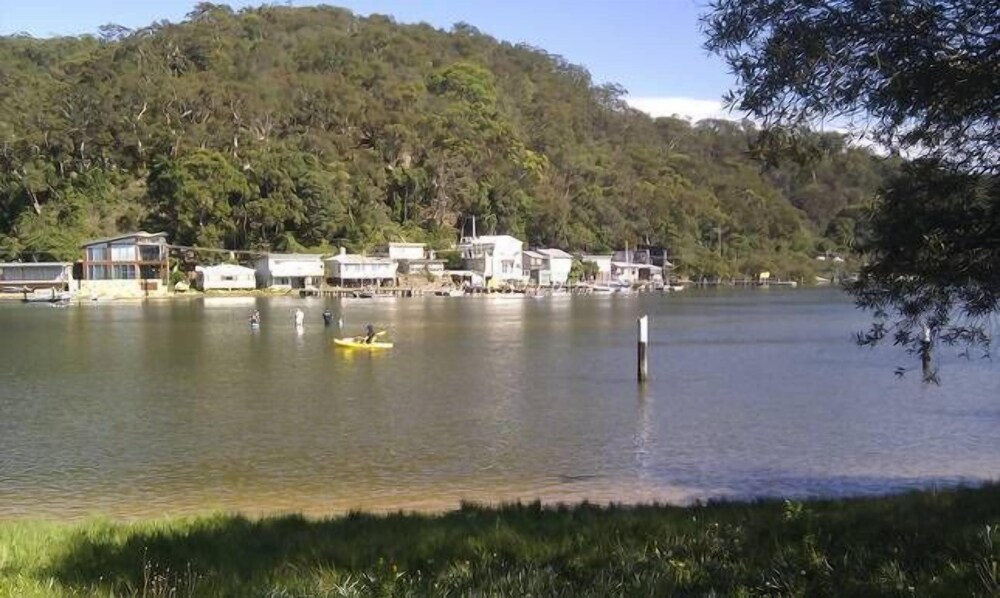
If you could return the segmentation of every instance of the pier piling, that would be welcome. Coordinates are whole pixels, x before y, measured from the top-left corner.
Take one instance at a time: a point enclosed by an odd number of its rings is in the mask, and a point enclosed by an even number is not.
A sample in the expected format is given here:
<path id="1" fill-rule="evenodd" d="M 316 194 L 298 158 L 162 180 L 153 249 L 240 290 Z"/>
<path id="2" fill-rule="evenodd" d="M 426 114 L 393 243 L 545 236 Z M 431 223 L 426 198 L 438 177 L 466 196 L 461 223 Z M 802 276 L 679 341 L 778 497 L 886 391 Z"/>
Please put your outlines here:
<path id="1" fill-rule="evenodd" d="M 648 338 L 648 315 L 643 315 L 637 319 L 637 379 L 640 384 L 645 383 L 648 379 L 648 354 L 647 350 Z"/>

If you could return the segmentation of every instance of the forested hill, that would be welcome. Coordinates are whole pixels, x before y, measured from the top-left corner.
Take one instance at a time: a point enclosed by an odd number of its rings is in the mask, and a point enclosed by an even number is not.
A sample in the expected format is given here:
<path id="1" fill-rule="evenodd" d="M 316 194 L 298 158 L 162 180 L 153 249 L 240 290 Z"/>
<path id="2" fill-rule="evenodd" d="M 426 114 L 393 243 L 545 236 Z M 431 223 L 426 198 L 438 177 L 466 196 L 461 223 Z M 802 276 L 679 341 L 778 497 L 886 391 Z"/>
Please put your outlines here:
<path id="1" fill-rule="evenodd" d="M 836 134 L 815 137 L 829 156 L 811 167 L 764 171 L 747 151 L 753 127 L 724 121 L 655 120 L 626 106 L 620 87 L 594 84 L 586 70 L 536 48 L 500 42 L 465 24 L 446 32 L 424 25 L 400 25 L 385 17 L 362 18 L 337 8 L 266 7 L 235 12 L 224 6 L 200 4 L 183 24 L 157 23 L 136 32 L 108 25 L 98 35 L 40 40 L 18 35 L 0 40 L 0 259 L 73 258 L 82 239 L 128 229 L 167 230 L 176 244 L 243 249 L 296 250 L 344 245 L 362 251 L 388 240 L 426 240 L 440 246 L 455 240 L 468 216 L 476 216 L 478 232 L 512 233 L 535 245 L 599 252 L 635 242 L 666 245 L 689 275 L 733 274 L 767 269 L 789 275 L 803 272 L 814 250 L 842 248 L 853 233 L 856 207 L 873 195 L 888 167 L 864 150 L 851 148 Z"/>

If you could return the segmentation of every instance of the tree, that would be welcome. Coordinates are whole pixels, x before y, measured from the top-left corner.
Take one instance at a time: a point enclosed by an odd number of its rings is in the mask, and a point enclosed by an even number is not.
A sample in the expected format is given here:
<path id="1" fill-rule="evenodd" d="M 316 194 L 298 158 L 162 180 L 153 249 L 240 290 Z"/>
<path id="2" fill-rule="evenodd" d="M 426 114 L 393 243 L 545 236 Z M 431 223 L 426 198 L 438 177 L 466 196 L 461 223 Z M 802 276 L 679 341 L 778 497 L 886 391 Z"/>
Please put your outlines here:
<path id="1" fill-rule="evenodd" d="M 154 167 L 149 176 L 149 195 L 153 208 L 153 221 L 169 233 L 174 243 L 207 247 L 222 247 L 228 236 L 235 232 L 235 223 L 232 217 L 232 206 L 240 204 L 249 191 L 246 180 L 224 155 L 210 150 L 199 150 L 174 160 L 165 160 Z"/>
<path id="2" fill-rule="evenodd" d="M 857 245 L 868 260 L 857 283 L 850 287 L 859 305 L 876 312 L 876 321 L 868 332 L 858 337 L 863 344 L 874 344 L 889 335 L 895 343 L 926 353 L 924 330 L 931 334 L 931 340 L 985 347 L 988 353 L 990 338 L 985 326 L 989 316 L 1000 309 L 1000 194 L 1000 178 L 970 175 L 943 170 L 933 163 L 916 162 L 906 168 L 889 186 L 868 223 L 868 238 Z M 924 372 L 930 381 L 937 377 L 932 368 Z"/>
<path id="3" fill-rule="evenodd" d="M 981 321 L 1000 308 L 998 175 L 1000 170 L 1000 129 L 995 113 L 1000 90 L 1000 15 L 996 0 L 936 0 L 875 2 L 870 0 L 714 0 L 704 20 L 710 50 L 722 56 L 738 80 L 727 102 L 759 119 L 765 125 L 759 148 L 768 156 L 815 154 L 816 149 L 796 142 L 802 127 L 827 119 L 849 120 L 866 128 L 868 136 L 896 153 L 920 157 L 885 185 L 879 201 L 874 202 L 865 238 L 857 244 L 865 260 L 858 282 L 850 288 L 858 306 L 875 311 L 876 322 L 859 340 L 871 344 L 887 338 L 925 356 L 925 379 L 936 379 L 927 365 L 931 348 L 936 340 L 984 343 L 990 338 Z M 839 225 L 834 228 L 841 240 L 847 236 Z"/>
<path id="4" fill-rule="evenodd" d="M 819 135 L 812 143 L 829 154 L 812 167 L 785 166 L 763 173 L 746 150 L 757 131 L 751 122 L 656 120 L 625 105 L 619 85 L 596 85 L 585 69 L 536 48 L 502 43 L 463 24 L 449 33 L 423 25 L 401 25 L 385 17 L 360 17 L 340 8 L 268 6 L 236 9 L 201 1 L 180 24 L 156 23 L 131 31 L 108 25 L 96 36 L 39 39 L 0 36 L 0 249 L 15 258 L 62 254 L 81 239 L 141 228 L 169 231 L 172 242 L 241 249 L 372 248 L 391 239 L 425 240 L 442 249 L 455 241 L 465 218 L 475 216 L 478 232 L 512 233 L 533 244 L 603 252 L 637 241 L 670 247 L 684 274 L 733 271 L 745 260 L 772 261 L 774 275 L 785 277 L 819 245 L 832 217 L 869 199 L 887 171 L 867 150 L 849 147 L 838 134 Z M 721 257 L 716 226 L 725 229 Z"/>
<path id="5" fill-rule="evenodd" d="M 704 21 L 708 37 L 706 48 L 722 56 L 738 80 L 736 89 L 728 95 L 729 104 L 761 120 L 774 142 L 787 138 L 786 134 L 829 118 L 854 119 L 877 142 L 891 149 L 916 151 L 967 171 L 997 173 L 1000 166 L 1000 128 L 997 123 L 996 107 L 1000 70 L 1000 8 L 995 0 L 823 0 L 714 0 Z"/>

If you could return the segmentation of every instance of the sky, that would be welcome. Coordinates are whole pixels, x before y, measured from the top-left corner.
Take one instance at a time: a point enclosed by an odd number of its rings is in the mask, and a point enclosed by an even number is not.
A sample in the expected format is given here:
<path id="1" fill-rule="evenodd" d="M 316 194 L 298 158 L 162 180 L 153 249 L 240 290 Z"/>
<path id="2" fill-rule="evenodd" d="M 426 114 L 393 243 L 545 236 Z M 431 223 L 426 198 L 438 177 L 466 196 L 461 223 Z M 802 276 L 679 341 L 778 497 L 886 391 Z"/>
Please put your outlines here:
<path id="1" fill-rule="evenodd" d="M 364 16 L 373 13 L 390 15 L 402 23 L 425 22 L 444 30 L 461 21 L 470 24 L 482 31 L 504 41 L 527 43 L 587 68 L 597 83 L 618 83 L 628 90 L 628 102 L 635 107 L 656 116 L 676 115 L 693 118 L 735 118 L 722 110 L 720 98 L 733 82 L 721 60 L 702 49 L 703 39 L 697 16 L 705 11 L 706 0 L 326 0 L 328 4 L 342 6 Z M 196 3 L 192 0 L 0 0 L 0 34 L 27 33 L 36 37 L 95 33 L 100 25 L 114 23 L 135 29 L 159 20 L 181 21 Z M 255 0 L 216 0 L 236 8 L 261 4 Z M 316 3 L 303 0 L 286 1 L 273 4 L 307 5 Z"/>

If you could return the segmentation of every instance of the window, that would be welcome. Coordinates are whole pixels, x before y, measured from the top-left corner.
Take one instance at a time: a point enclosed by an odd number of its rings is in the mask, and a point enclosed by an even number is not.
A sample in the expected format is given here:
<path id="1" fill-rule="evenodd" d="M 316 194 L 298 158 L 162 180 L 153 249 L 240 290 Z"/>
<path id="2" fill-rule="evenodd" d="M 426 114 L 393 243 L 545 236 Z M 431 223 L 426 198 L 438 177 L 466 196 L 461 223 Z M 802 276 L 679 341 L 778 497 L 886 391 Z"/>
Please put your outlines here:
<path id="1" fill-rule="evenodd" d="M 161 245 L 138 245 L 140 260 L 146 262 L 161 261 Z"/>
<path id="2" fill-rule="evenodd" d="M 88 261 L 108 261 L 108 248 L 105 246 L 94 246 L 87 248 L 87 257 Z"/>
<path id="3" fill-rule="evenodd" d="M 115 262 L 131 262 L 136 261 L 136 249 L 134 244 L 113 244 L 111 247 L 111 260 Z"/>
<path id="4" fill-rule="evenodd" d="M 113 268 L 113 278 L 116 280 L 128 280 L 136 278 L 136 270 L 134 265 L 128 264 L 116 264 L 112 266 Z"/>
<path id="5" fill-rule="evenodd" d="M 90 280 L 111 280 L 111 272 L 109 267 L 105 265 L 88 265 L 87 278 Z"/>
<path id="6" fill-rule="evenodd" d="M 223 275 L 222 277 L 221 275 L 221 280 L 227 282 L 232 282 L 237 280 L 237 276 L 227 275 Z"/>

